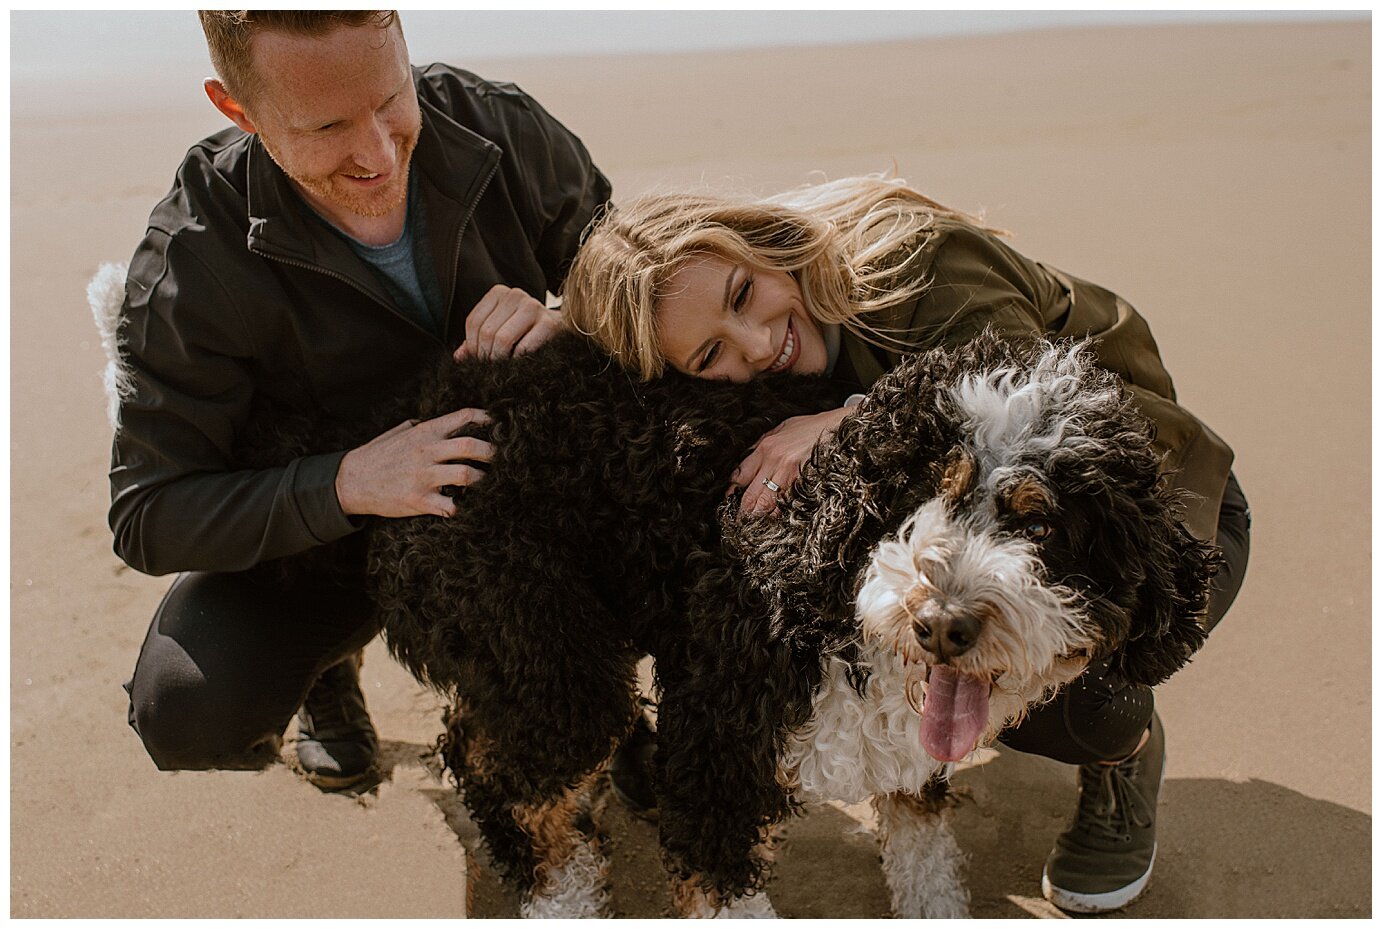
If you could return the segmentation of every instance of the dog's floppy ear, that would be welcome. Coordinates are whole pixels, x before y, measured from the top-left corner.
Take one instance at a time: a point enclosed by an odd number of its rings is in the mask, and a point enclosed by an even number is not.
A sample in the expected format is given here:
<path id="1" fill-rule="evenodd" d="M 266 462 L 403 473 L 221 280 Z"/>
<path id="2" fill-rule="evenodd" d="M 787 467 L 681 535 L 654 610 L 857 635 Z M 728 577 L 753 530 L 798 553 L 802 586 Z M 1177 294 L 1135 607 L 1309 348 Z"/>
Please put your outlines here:
<path id="1" fill-rule="evenodd" d="M 1155 686 L 1185 665 L 1206 640 L 1204 617 L 1208 604 L 1212 578 L 1223 562 L 1218 547 L 1193 537 L 1176 518 L 1169 491 L 1162 490 L 1158 495 L 1162 509 L 1140 542 L 1144 545 L 1143 566 L 1144 574 L 1131 615 L 1131 624 L 1127 640 L 1112 654 L 1111 667 L 1131 683 Z"/>
<path id="2" fill-rule="evenodd" d="M 801 469 L 799 479 L 774 516 L 731 516 L 724 526 L 726 543 L 740 563 L 747 582 L 757 587 L 771 611 L 771 630 L 774 636 L 801 648 L 833 650 L 853 635 L 855 601 L 864 568 L 874 547 L 912 511 L 936 492 L 943 471 L 934 465 L 955 442 L 955 425 L 942 417 L 936 374 L 941 365 L 929 366 L 909 359 L 880 380 L 828 440 L 821 442 Z"/>
<path id="3" fill-rule="evenodd" d="M 967 366 L 979 363 L 975 354 L 937 350 L 908 357 L 877 381 L 830 438 L 818 446 L 804 467 L 786 513 L 787 523 L 796 523 L 796 558 L 818 582 L 818 596 L 847 623 L 851 623 L 858 582 L 874 548 L 910 514 L 939 491 L 952 454 L 960 443 L 959 422 L 947 390 Z"/>

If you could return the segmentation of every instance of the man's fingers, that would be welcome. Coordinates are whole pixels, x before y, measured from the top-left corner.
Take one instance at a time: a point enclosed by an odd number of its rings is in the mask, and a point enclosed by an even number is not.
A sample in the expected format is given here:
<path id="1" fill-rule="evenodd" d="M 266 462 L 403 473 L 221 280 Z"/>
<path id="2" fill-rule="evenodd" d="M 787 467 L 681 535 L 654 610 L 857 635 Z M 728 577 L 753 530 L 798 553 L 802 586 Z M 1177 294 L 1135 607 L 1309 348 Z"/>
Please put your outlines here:
<path id="1" fill-rule="evenodd" d="M 424 513 L 444 518 L 451 518 L 460 510 L 454 498 L 437 491 L 426 499 Z"/>
<path id="2" fill-rule="evenodd" d="M 467 315 L 464 340 L 452 355 L 457 362 L 470 357 L 506 357 L 530 350 L 548 339 L 560 325 L 560 315 L 521 289 L 495 284 Z"/>
<path id="3" fill-rule="evenodd" d="M 422 422 L 405 420 L 365 445 L 350 450 L 342 457 L 335 481 L 336 495 L 343 511 L 348 514 L 370 514 L 388 517 L 403 517 L 424 514 L 454 516 L 457 506 L 441 489 L 449 485 L 463 487 L 480 480 L 494 452 L 492 444 L 478 436 L 455 436 L 457 432 L 473 424 L 487 425 L 491 420 L 483 409 L 465 408 Z"/>
<path id="4" fill-rule="evenodd" d="M 523 309 L 506 318 L 487 338 L 488 345 L 491 356 L 505 357 L 513 354 L 515 346 L 533 328 L 534 320 L 531 314 Z"/>
<path id="5" fill-rule="evenodd" d="M 488 425 L 491 421 L 489 416 L 483 409 L 475 408 L 462 408 L 424 422 L 421 426 L 440 436 L 448 436 L 466 425 Z"/>
<path id="6" fill-rule="evenodd" d="M 523 336 L 514 347 L 513 354 L 518 355 L 526 353 L 535 349 L 546 342 L 563 329 L 564 325 L 559 310 L 544 308 L 540 311 L 537 321 Z"/>
<path id="7" fill-rule="evenodd" d="M 524 291 L 514 290 L 508 294 L 500 297 L 496 309 L 486 319 L 480 328 L 476 346 L 480 354 L 492 357 L 497 356 L 503 357 L 511 355 L 515 344 L 533 327 L 544 307 Z"/>
<path id="8" fill-rule="evenodd" d="M 488 462 L 492 459 L 494 448 L 492 444 L 482 439 L 474 437 L 461 437 L 446 440 L 439 450 L 439 461 L 446 462 L 466 461 L 471 462 Z"/>
<path id="9" fill-rule="evenodd" d="M 444 464 L 434 469 L 432 473 L 437 483 L 438 493 L 441 487 L 450 486 L 464 487 L 472 485 L 484 477 L 487 472 L 471 465 L 463 464 Z"/>
<path id="10" fill-rule="evenodd" d="M 500 305 L 503 298 L 510 289 L 504 285 L 498 284 L 492 286 L 467 315 L 465 329 L 467 341 L 474 341 L 479 335 L 484 324 L 490 316 Z"/>

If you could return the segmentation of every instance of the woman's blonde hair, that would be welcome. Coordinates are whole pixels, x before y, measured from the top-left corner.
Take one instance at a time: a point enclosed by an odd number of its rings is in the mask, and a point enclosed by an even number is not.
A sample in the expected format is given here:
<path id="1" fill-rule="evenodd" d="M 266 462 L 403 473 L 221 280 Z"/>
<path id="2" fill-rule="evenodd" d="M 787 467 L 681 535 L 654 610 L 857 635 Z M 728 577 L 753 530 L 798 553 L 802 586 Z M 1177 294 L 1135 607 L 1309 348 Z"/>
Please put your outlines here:
<path id="1" fill-rule="evenodd" d="M 807 311 L 820 323 L 838 323 L 877 343 L 889 335 L 860 317 L 916 297 L 928 284 L 913 268 L 939 217 L 979 226 L 976 218 L 944 207 L 895 179 L 871 174 L 808 186 L 767 198 L 737 198 L 698 192 L 651 194 L 609 210 L 592 223 L 563 287 L 563 312 L 574 327 L 592 337 L 628 369 L 648 380 L 661 374 L 666 364 L 658 346 L 657 311 L 668 281 L 692 256 L 714 255 L 732 262 L 791 273 L 799 284 Z"/>

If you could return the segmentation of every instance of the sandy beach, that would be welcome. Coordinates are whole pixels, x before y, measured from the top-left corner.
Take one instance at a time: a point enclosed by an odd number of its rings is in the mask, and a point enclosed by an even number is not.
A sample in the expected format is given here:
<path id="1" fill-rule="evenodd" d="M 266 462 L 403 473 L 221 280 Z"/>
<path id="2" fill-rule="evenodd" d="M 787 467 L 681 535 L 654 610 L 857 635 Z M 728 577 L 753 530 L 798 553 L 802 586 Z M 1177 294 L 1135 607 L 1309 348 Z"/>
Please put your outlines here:
<path id="1" fill-rule="evenodd" d="M 522 86 L 582 138 L 623 198 L 653 188 L 702 183 L 764 191 L 891 167 L 935 198 L 1010 231 L 1019 250 L 1120 292 L 1149 320 L 1183 402 L 1232 444 L 1254 518 L 1252 562 L 1239 601 L 1192 664 L 1156 691 L 1169 745 L 1155 877 L 1125 917 L 1365 917 L 1371 915 L 1371 30 L 1360 22 L 1092 28 L 832 47 L 648 56 L 452 62 Z M 360 798 L 320 794 L 283 763 L 257 773 L 159 773 L 126 723 L 125 681 L 168 579 L 141 576 L 118 562 L 105 524 L 109 436 L 99 375 L 104 362 L 85 299 L 85 284 L 103 261 L 127 261 L 187 146 L 222 123 L 195 85 L 128 97 L 116 81 L 83 95 L 58 85 L 16 86 L 11 128 L 11 380 L 10 915 L 20 917 L 509 917 L 517 908 L 476 853 L 476 832 L 428 751 L 439 730 L 440 703 L 374 644 L 367 652 L 363 683 L 384 747 L 384 783 Z M 956 779 L 969 795 L 955 817 L 977 917 L 1059 917 L 1040 897 L 1041 862 L 1074 808 L 1074 769 L 1007 750 L 986 753 Z M 770 895 L 783 917 L 882 917 L 888 901 L 865 808 L 824 805 L 789 825 Z M 605 811 L 619 916 L 670 914 L 653 828 L 611 801 Z"/>

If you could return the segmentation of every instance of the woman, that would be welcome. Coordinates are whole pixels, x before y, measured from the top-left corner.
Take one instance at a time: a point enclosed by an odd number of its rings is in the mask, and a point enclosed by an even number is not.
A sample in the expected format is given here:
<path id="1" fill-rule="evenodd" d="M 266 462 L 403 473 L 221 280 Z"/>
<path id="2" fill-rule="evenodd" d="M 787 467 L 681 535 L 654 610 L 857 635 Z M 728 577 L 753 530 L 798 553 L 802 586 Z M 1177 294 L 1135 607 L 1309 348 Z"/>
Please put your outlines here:
<path id="1" fill-rule="evenodd" d="M 650 196 L 611 211 L 592 227 L 565 283 L 564 309 L 574 326 L 592 336 L 628 368 L 649 379 L 669 367 L 695 376 L 740 381 L 789 371 L 827 374 L 862 392 L 906 353 L 965 342 L 988 325 L 1009 338 L 1094 337 L 1099 364 L 1120 376 L 1156 429 L 1172 484 L 1187 491 L 1186 528 L 1222 546 L 1227 564 L 1218 577 L 1206 624 L 1212 629 L 1237 595 L 1246 564 L 1250 521 L 1246 501 L 1230 469 L 1233 453 L 1220 438 L 1180 405 L 1146 322 L 1118 295 L 1020 255 L 977 219 L 939 205 L 898 181 L 870 175 L 808 187 L 762 201 L 687 193 Z M 1059 837 L 1043 871 L 1043 893 L 1056 905 L 1079 912 L 1102 912 L 1126 905 L 1146 887 L 1155 853 L 1155 811 L 1164 759 L 1163 736 L 1150 689 L 1122 681 L 1103 664 L 1096 664 L 1052 700 L 999 738 L 1012 747 L 1080 765 L 1080 798 L 1074 825 Z M 732 477 L 747 510 L 771 510 L 817 442 L 849 415 L 849 404 L 839 410 L 786 420 L 762 438 Z"/>

